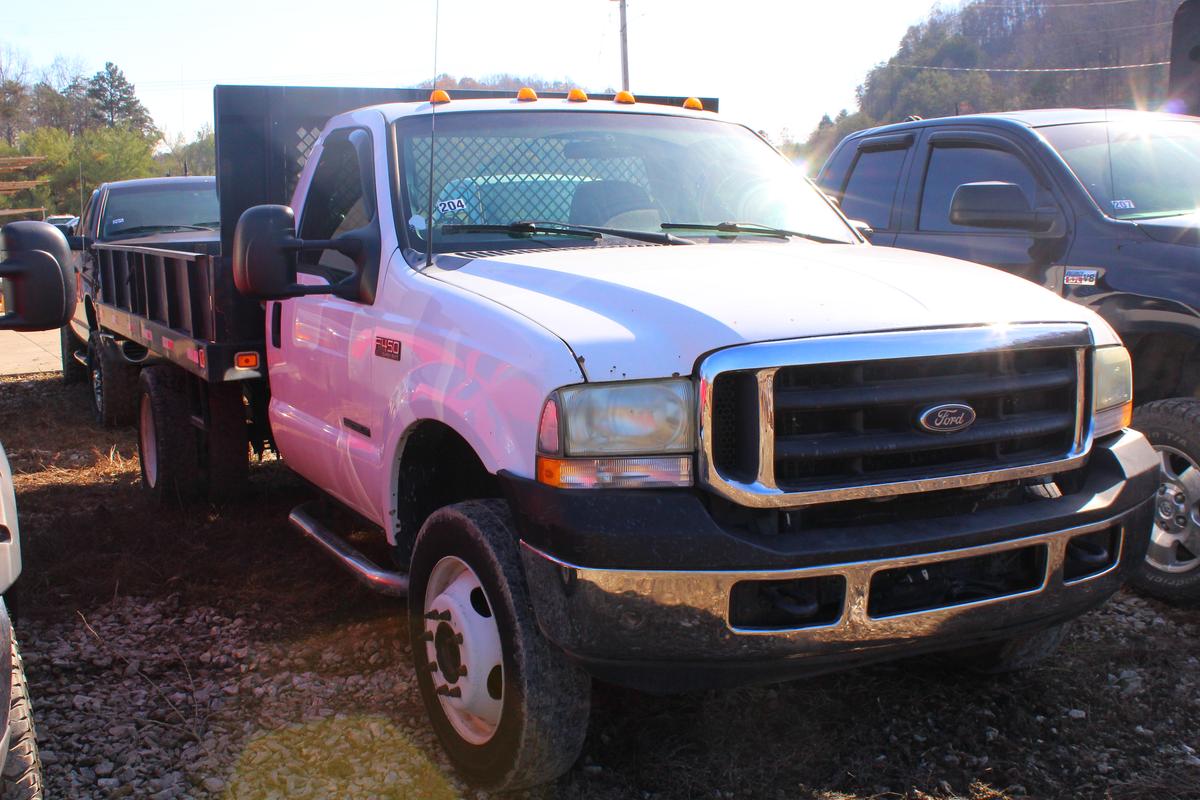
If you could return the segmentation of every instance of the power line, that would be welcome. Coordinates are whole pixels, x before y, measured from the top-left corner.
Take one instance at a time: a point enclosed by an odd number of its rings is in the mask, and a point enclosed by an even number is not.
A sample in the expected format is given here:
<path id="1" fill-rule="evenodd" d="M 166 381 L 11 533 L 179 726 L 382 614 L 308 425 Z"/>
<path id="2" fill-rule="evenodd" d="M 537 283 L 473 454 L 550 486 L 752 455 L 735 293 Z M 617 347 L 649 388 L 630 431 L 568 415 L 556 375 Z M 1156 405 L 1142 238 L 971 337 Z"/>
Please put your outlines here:
<path id="1" fill-rule="evenodd" d="M 957 72 L 1008 73 L 1043 73 L 1113 71 L 1165 66 L 1169 65 L 1170 61 L 1160 61 L 1139 64 L 1112 66 L 1085 67 L 1049 68 L 977 68 L 930 66 L 903 64 L 889 64 L 884 68 L 891 67 L 920 70 L 927 70 Z"/>

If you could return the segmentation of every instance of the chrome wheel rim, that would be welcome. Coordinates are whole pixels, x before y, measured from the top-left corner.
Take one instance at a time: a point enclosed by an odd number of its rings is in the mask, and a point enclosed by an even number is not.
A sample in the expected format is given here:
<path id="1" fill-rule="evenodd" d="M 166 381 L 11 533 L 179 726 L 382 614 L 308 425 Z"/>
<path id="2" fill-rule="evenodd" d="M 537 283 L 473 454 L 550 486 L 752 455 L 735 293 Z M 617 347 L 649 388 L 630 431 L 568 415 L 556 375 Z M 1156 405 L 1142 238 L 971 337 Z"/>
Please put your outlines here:
<path id="1" fill-rule="evenodd" d="M 1146 559 L 1154 569 L 1170 573 L 1185 573 L 1200 567 L 1200 478 L 1200 465 L 1182 451 L 1166 445 L 1156 445 L 1161 460 L 1159 489 L 1155 497 L 1155 517 Z"/>
<path id="2" fill-rule="evenodd" d="M 144 478 L 149 488 L 154 488 L 157 482 L 157 461 L 156 434 L 153 422 L 153 415 L 149 395 L 143 395 L 140 405 L 139 414 L 139 432 L 140 454 Z"/>
<path id="3" fill-rule="evenodd" d="M 446 718 L 459 736 L 472 745 L 480 746 L 491 740 L 499 726 L 503 708 L 504 683 L 502 646 L 492 604 L 473 569 L 458 557 L 446 556 L 434 566 L 425 592 L 424 605 L 424 644 L 426 658 L 436 697 Z"/>

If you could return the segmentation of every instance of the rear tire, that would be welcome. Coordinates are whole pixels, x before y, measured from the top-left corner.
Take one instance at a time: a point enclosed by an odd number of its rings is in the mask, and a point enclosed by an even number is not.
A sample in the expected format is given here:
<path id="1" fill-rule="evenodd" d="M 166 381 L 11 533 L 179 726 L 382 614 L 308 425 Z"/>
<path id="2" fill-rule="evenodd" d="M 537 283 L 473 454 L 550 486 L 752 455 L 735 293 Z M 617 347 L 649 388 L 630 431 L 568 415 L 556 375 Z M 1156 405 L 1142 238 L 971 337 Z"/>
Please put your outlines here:
<path id="1" fill-rule="evenodd" d="M 140 376 L 140 397 L 137 430 L 142 486 L 153 502 L 163 505 L 186 505 L 203 494 L 203 476 L 199 465 L 196 428 L 192 425 L 185 376 L 178 368 L 167 365 L 156 365 L 142 369 Z"/>
<path id="2" fill-rule="evenodd" d="M 1149 533 L 1150 542 L 1146 557 L 1129 581 L 1142 592 L 1174 604 L 1193 604 L 1200 600 L 1200 401 L 1192 398 L 1176 398 L 1152 402 L 1138 408 L 1133 418 L 1133 427 L 1144 434 L 1161 456 L 1160 487 L 1155 497 L 1156 511 L 1153 524 Z"/>
<path id="3" fill-rule="evenodd" d="M 12 665 L 9 719 L 9 749 L 4 762 L 2 788 L 0 792 L 0 800 L 40 800 L 44 797 L 43 776 L 24 665 L 14 637 L 12 644 Z"/>
<path id="4" fill-rule="evenodd" d="M 587 729 L 590 701 L 590 677 L 543 637 L 537 625 L 517 547 L 517 537 L 507 505 L 501 500 L 479 500 L 450 505 L 433 513 L 420 530 L 413 552 L 409 604 L 411 644 L 419 686 L 432 725 L 450 759 L 468 780 L 492 790 L 512 790 L 548 782 L 567 772 L 581 751 Z"/>
<path id="5" fill-rule="evenodd" d="M 1065 622 L 1052 627 L 1013 637 L 957 650 L 946 654 L 954 665 L 981 674 L 996 675 L 1024 670 L 1034 666 L 1054 653 L 1059 647 L 1070 627 L 1070 622 Z"/>
<path id="6" fill-rule="evenodd" d="M 74 356 L 76 351 L 81 347 L 69 324 L 60 328 L 60 342 L 63 383 L 70 385 L 84 382 L 88 377 L 88 369 L 77 361 Z"/>
<path id="7" fill-rule="evenodd" d="M 108 429 L 132 423 L 137 412 L 137 393 L 139 368 L 130 364 L 123 359 L 112 340 L 93 331 L 88 342 L 88 360 L 92 389 L 92 406 L 97 423 Z"/>

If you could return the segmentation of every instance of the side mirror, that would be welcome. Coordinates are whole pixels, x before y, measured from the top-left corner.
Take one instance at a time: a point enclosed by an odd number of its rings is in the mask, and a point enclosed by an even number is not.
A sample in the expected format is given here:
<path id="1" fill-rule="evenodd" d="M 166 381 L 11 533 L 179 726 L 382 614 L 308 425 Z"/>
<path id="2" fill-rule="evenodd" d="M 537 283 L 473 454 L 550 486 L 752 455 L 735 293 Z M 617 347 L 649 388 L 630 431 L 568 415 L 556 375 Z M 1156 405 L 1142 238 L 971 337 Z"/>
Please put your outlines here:
<path id="1" fill-rule="evenodd" d="M 0 264 L 0 298 L 4 299 L 0 312 L 0 328 L 21 331 L 35 331 L 61 327 L 69 321 L 75 307 L 75 284 L 69 273 L 70 254 L 64 235 L 53 226 L 45 222 L 22 221 L 11 223 L 3 228 L 2 235 L 8 258 Z"/>
<path id="2" fill-rule="evenodd" d="M 88 249 L 93 242 L 86 235 L 72 235 L 68 233 L 65 238 L 71 251 L 80 251 Z"/>
<path id="3" fill-rule="evenodd" d="M 232 263 L 235 286 L 243 295 L 262 300 L 278 300 L 314 294 L 334 294 L 341 296 L 352 287 L 357 276 L 353 275 L 333 285 L 317 286 L 297 284 L 297 251 L 335 249 L 353 257 L 361 251 L 361 244 L 354 240 L 327 240 L 305 241 L 296 238 L 294 212 L 290 207 L 279 205 L 261 205 L 247 209 L 240 217 L 234 232 Z"/>
<path id="4" fill-rule="evenodd" d="M 1046 233 L 1055 228 L 1060 218 L 1058 211 L 1036 210 L 1032 208 L 1020 187 L 1013 183 L 988 181 L 963 184 L 956 189 L 952 199 L 949 218 L 952 224 L 975 227 L 1024 230 L 1035 233 Z"/>

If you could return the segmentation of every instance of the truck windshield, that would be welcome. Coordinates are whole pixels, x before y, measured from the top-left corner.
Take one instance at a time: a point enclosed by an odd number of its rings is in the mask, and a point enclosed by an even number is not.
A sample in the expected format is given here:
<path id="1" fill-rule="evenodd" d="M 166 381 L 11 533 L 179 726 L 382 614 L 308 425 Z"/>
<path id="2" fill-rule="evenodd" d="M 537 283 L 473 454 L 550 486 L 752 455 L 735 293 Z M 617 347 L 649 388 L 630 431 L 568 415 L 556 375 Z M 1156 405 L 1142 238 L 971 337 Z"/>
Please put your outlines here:
<path id="1" fill-rule="evenodd" d="M 100 236 L 105 239 L 130 235 L 140 235 L 181 230 L 216 230 L 219 226 L 220 213 L 215 181 L 190 180 L 114 188 L 109 192 L 105 205 Z"/>
<path id="2" fill-rule="evenodd" d="M 818 239 L 851 244 L 858 239 L 802 173 L 745 127 L 721 121 L 647 113 L 540 111 L 449 112 L 437 115 L 431 215 L 430 210 L 430 117 L 405 118 L 395 124 L 396 150 L 402 162 L 401 203 L 413 246 L 423 250 L 432 215 L 434 251 L 537 246 L 580 246 L 586 242 L 578 237 L 476 230 L 471 227 L 537 221 L 660 234 L 666 229 L 677 236 L 706 240 L 775 239 L 763 229 L 781 229 Z M 746 224 L 734 231 L 719 225 L 733 222 Z M 671 223 L 686 223 L 695 229 L 671 228 Z"/>
<path id="3" fill-rule="evenodd" d="M 1141 123 L 1107 122 L 1082 123 L 1040 128 L 1040 132 L 1060 154 L 1103 212 L 1110 217 L 1127 220 L 1189 214 L 1200 208 L 1200 124 L 1187 121 L 1155 120 Z"/>

